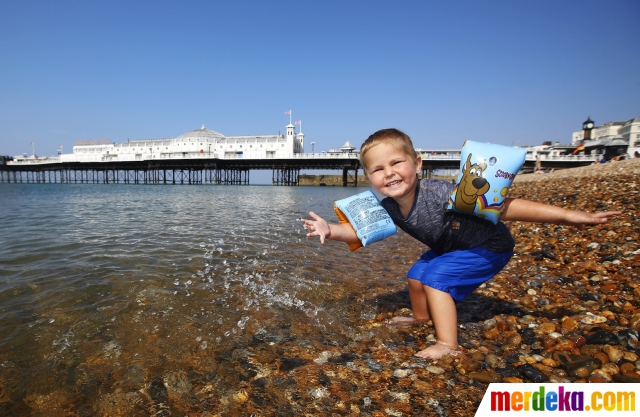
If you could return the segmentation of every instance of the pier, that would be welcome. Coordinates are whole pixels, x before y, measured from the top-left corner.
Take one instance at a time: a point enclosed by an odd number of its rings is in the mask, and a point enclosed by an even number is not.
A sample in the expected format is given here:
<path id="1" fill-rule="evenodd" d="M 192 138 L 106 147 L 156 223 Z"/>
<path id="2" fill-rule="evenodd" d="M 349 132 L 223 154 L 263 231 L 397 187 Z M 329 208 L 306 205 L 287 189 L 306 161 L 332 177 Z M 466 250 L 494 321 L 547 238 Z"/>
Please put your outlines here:
<path id="1" fill-rule="evenodd" d="M 304 134 L 295 130 L 295 124 L 288 123 L 285 134 L 246 136 L 228 136 L 202 127 L 173 138 L 129 140 L 113 144 L 107 139 L 81 140 L 73 148 L 73 153 L 47 157 L 21 155 L 11 158 L 0 156 L 0 183 L 55 184 L 123 184 L 182 185 L 250 185 L 250 170 L 272 170 L 272 185 L 291 186 L 299 185 L 300 172 L 313 170 L 334 171 L 342 174 L 342 186 L 358 186 L 358 175 L 361 167 L 358 150 L 348 141 L 339 149 L 331 149 L 327 152 L 305 153 Z M 589 165 L 599 160 L 605 151 L 600 148 L 574 154 L 575 146 L 556 146 L 543 149 L 527 148 L 523 172 L 533 172 L 538 158 L 541 170 L 561 169 Z M 428 178 L 440 171 L 456 172 L 460 168 L 461 149 L 438 149 L 428 150 L 416 148 L 423 161 L 421 175 Z"/>
<path id="2" fill-rule="evenodd" d="M 81 162 L 69 162 L 60 157 L 22 159 L 18 161 L 7 161 L 0 165 L 0 183 L 67 184 L 142 184 L 173 185 L 250 185 L 250 170 L 272 170 L 272 185 L 294 186 L 299 184 L 298 178 L 301 170 L 316 170 L 335 171 L 342 174 L 342 186 L 357 186 L 360 166 L 357 152 L 349 153 L 299 153 L 290 158 L 251 158 L 232 155 L 216 158 L 206 153 L 196 153 L 189 155 L 140 155 L 138 160 L 119 161 L 116 157 L 105 156 L 101 161 Z M 419 150 L 423 162 L 422 177 L 428 177 L 438 170 L 458 170 L 460 165 L 460 150 Z M 544 169 L 561 169 L 589 165 L 597 160 L 598 155 L 542 155 L 541 162 Z M 522 170 L 532 172 L 535 164 L 535 156 L 528 154 Z"/>

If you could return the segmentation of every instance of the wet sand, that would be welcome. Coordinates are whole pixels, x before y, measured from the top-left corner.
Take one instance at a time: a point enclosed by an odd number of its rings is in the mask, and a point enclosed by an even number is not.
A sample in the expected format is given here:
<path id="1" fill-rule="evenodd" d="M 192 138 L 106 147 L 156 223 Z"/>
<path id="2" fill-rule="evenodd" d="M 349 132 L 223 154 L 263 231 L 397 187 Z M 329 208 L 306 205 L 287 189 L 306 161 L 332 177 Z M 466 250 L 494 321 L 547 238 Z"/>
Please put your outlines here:
<path id="1" fill-rule="evenodd" d="M 11 365 L 4 363 L 0 383 L 0 410 L 11 415 L 68 416 L 96 415 L 135 416 L 473 416 L 489 382 L 640 382 L 638 334 L 640 327 L 640 276 L 639 159 L 560 171 L 549 174 L 520 175 L 516 180 L 509 195 L 586 211 L 621 210 L 624 214 L 607 224 L 581 228 L 513 222 L 509 225 L 517 243 L 515 257 L 501 273 L 458 305 L 462 355 L 429 362 L 412 355 L 436 341 L 431 323 L 387 327 L 385 320 L 395 315 L 409 315 L 409 302 L 402 276 L 424 249 L 404 233 L 381 246 L 382 250 L 363 251 L 360 255 L 370 266 L 356 274 L 346 260 L 325 265 L 337 276 L 344 276 L 344 284 L 322 287 L 322 298 L 341 307 L 345 336 L 332 338 L 330 332 L 318 335 L 317 324 L 291 323 L 265 309 L 243 323 L 244 335 L 231 343 L 203 345 L 192 333 L 198 322 L 180 324 L 180 343 L 187 344 L 178 357 L 168 358 L 175 340 L 167 340 L 156 334 L 140 334 L 137 342 L 166 360 L 145 367 L 136 363 L 134 351 L 109 342 L 96 354 L 69 367 L 62 362 L 50 363 L 50 379 L 66 378 L 66 384 L 77 388 L 31 392 L 24 398 L 12 398 Z M 136 320 L 159 321 L 171 319 L 170 313 L 144 318 L 131 309 L 129 318 L 135 327 Z M 109 340 L 99 329 L 85 335 L 89 343 Z M 147 299 L 139 296 L 139 304 L 152 303 L 157 294 L 149 294 Z"/>

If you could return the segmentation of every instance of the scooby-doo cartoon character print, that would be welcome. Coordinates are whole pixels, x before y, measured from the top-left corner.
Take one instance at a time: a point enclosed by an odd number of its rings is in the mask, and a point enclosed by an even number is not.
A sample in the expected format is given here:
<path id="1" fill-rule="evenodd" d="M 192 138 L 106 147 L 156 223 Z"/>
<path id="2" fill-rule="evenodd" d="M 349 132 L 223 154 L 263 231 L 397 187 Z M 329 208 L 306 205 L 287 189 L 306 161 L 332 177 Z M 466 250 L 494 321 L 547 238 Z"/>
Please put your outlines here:
<path id="1" fill-rule="evenodd" d="M 478 216 L 496 223 L 504 208 L 503 204 L 513 180 L 524 162 L 526 150 L 499 145 L 482 143 L 470 141 L 465 141 L 461 153 L 461 166 L 456 187 L 451 195 L 447 210 Z"/>
<path id="2" fill-rule="evenodd" d="M 457 187 L 455 195 L 455 202 L 454 206 L 457 211 L 469 214 L 473 213 L 476 208 L 476 204 L 479 196 L 486 194 L 490 187 L 489 182 L 481 176 L 487 165 L 485 161 L 480 164 L 471 164 L 472 153 L 470 153 L 462 170 L 462 175 Z"/>

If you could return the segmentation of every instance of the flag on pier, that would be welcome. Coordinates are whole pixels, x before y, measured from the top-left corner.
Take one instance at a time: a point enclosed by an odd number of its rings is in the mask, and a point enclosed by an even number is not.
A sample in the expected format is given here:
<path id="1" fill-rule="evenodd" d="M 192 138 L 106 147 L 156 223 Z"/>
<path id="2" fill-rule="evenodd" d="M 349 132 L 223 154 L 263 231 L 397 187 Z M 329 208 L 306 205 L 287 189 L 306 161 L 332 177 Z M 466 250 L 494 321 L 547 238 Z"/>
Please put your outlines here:
<path id="1" fill-rule="evenodd" d="M 287 115 L 291 115 L 291 110 L 287 111 L 285 111 L 284 114 Z"/>
<path id="2" fill-rule="evenodd" d="M 584 143 L 581 143 L 573 152 L 574 155 L 581 151 L 583 151 L 585 148 Z"/>
<path id="3" fill-rule="evenodd" d="M 294 122 L 294 124 L 300 125 L 301 123 L 301 121 L 298 121 Z"/>

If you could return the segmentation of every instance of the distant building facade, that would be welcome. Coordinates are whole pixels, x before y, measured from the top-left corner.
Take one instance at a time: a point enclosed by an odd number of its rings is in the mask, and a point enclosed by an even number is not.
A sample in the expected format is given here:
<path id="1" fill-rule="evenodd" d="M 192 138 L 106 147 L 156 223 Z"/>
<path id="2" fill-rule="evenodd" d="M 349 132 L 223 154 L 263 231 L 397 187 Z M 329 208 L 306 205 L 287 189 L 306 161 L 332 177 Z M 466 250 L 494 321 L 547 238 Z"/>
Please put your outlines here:
<path id="1" fill-rule="evenodd" d="M 585 129 L 573 132 L 571 145 L 576 147 L 583 142 L 588 153 L 590 148 L 593 150 L 606 147 L 609 152 L 604 152 L 608 156 L 614 153 L 626 153 L 632 158 L 636 152 L 640 152 L 640 116 L 631 119 L 626 121 L 611 121 L 598 126 L 592 127 L 590 140 L 585 140 Z"/>
<path id="2" fill-rule="evenodd" d="M 623 139 L 627 141 L 630 147 L 640 147 L 640 116 L 626 121 L 614 121 L 608 122 L 594 128 L 591 134 L 591 140 L 613 139 L 614 138 Z M 580 142 L 584 140 L 584 130 L 573 132 L 571 144 L 577 146 Z"/>

